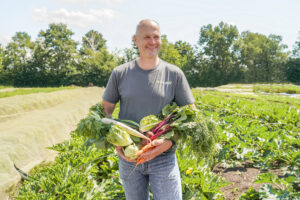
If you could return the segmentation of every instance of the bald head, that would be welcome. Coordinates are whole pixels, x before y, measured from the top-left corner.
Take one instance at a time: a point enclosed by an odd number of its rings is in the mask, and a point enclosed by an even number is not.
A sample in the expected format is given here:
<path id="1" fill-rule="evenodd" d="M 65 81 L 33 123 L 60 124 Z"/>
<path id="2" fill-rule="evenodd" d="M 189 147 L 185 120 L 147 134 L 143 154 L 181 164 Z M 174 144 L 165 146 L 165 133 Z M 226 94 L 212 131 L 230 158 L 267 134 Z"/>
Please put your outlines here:
<path id="1" fill-rule="evenodd" d="M 160 27 L 158 23 L 156 21 L 148 19 L 143 19 L 145 20 L 141 20 L 137 26 L 136 29 L 136 33 L 134 34 L 138 35 L 139 31 L 143 28 L 148 27 L 153 27 L 158 28 L 159 32 L 160 31 Z"/>

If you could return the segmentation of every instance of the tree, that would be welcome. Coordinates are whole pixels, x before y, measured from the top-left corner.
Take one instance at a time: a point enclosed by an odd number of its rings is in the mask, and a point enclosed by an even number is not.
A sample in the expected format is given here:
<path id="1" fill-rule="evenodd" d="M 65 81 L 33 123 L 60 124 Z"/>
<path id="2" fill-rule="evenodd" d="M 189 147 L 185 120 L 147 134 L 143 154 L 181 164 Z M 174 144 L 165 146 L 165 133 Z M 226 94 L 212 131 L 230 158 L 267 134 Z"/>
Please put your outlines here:
<path id="1" fill-rule="evenodd" d="M 33 41 L 32 43 L 31 38 L 27 33 L 23 32 L 17 32 L 12 38 L 12 40 L 6 47 L 3 53 L 4 54 L 2 63 L 3 65 L 3 72 L 9 82 L 8 84 L 19 85 L 17 86 L 24 85 L 26 82 L 26 74 L 30 71 L 29 66 L 29 62 L 32 58 L 32 54 L 34 46 Z"/>
<path id="2" fill-rule="evenodd" d="M 245 78 L 246 82 L 277 82 L 285 80 L 284 73 L 284 64 L 287 58 L 288 54 L 284 50 L 288 46 L 281 44 L 282 38 L 276 35 L 269 35 L 268 37 L 264 35 L 256 33 L 252 33 L 248 31 L 242 33 L 239 39 L 236 43 L 235 47 L 238 53 L 239 61 L 240 65 L 245 66 Z"/>
<path id="3" fill-rule="evenodd" d="M 183 62 L 181 58 L 181 56 L 175 47 L 175 45 L 169 42 L 168 43 L 167 37 L 166 35 L 162 35 L 161 38 L 161 47 L 159 53 L 159 57 L 164 60 L 181 68 L 183 64 Z"/>
<path id="4" fill-rule="evenodd" d="M 85 35 L 82 39 L 82 46 L 81 50 L 101 51 L 101 49 L 106 49 L 106 41 L 103 37 L 102 34 L 97 31 L 93 30 L 90 30 L 89 32 L 85 34 Z"/>
<path id="5" fill-rule="evenodd" d="M 299 35 L 298 39 L 299 41 L 296 41 L 294 45 L 293 53 L 293 57 L 290 57 L 287 62 L 286 65 L 286 74 L 287 80 L 296 84 L 300 84 L 300 32 L 299 31 Z"/>
<path id="6" fill-rule="evenodd" d="M 6 84 L 6 81 L 4 80 L 5 78 L 3 68 L 3 64 L 2 64 L 4 53 L 4 48 L 3 50 L 1 43 L 0 46 L 0 84 Z"/>
<path id="7" fill-rule="evenodd" d="M 76 54 L 76 48 L 77 44 L 71 37 L 73 34 L 73 32 L 67 28 L 65 24 L 60 23 L 58 24 L 50 24 L 48 29 L 45 31 L 41 31 L 38 36 L 38 43 L 37 48 L 35 52 L 36 53 L 35 58 L 39 58 L 34 61 L 43 66 L 42 68 L 46 71 L 47 77 L 47 81 L 49 85 L 62 85 L 65 81 L 66 77 L 74 72 L 75 68 L 74 67 L 74 58 Z"/>
<path id="8" fill-rule="evenodd" d="M 234 43 L 238 36 L 238 31 L 236 27 L 225 23 L 221 21 L 218 26 L 213 27 L 211 24 L 204 26 L 200 29 L 200 33 L 198 45 L 199 45 L 199 54 L 197 56 L 199 60 L 202 64 L 202 75 L 205 80 L 206 78 L 206 86 L 215 86 L 219 85 L 226 84 L 233 81 L 237 81 L 239 77 L 239 73 L 240 69 L 235 65 L 236 61 L 236 56 L 233 47 Z"/>
<path id="9" fill-rule="evenodd" d="M 132 60 L 136 59 L 138 55 L 137 54 L 134 50 L 133 48 L 126 48 L 121 51 L 122 56 L 121 54 L 122 57 L 119 57 L 119 64 L 123 64 Z"/>
<path id="10" fill-rule="evenodd" d="M 180 59 L 181 67 L 186 76 L 188 81 L 191 86 L 192 87 L 198 86 L 197 85 L 198 82 L 199 84 L 199 75 L 200 71 L 199 69 L 199 65 L 197 65 L 196 52 L 195 48 L 190 44 L 188 42 L 180 41 L 176 41 L 174 45 L 175 48 L 178 52 L 181 58 Z"/>
<path id="11" fill-rule="evenodd" d="M 76 83 L 80 85 L 87 85 L 91 82 L 95 85 L 101 86 L 105 86 L 109 78 L 111 72 L 113 68 L 117 65 L 117 61 L 114 56 L 107 51 L 106 46 L 106 41 L 103 37 L 101 33 L 96 31 L 92 30 L 85 34 L 85 35 L 82 39 L 82 47 L 80 50 L 80 56 L 79 61 L 77 67 L 78 73 L 73 76 L 72 82 Z M 81 79 L 75 78 L 82 76 Z"/>
<path id="12" fill-rule="evenodd" d="M 299 30 L 299 34 L 298 39 L 299 41 L 296 41 L 294 45 L 293 56 L 297 58 L 300 58 L 300 32 Z"/>
<path id="13" fill-rule="evenodd" d="M 290 58 L 286 64 L 286 77 L 289 82 L 292 82 L 296 84 L 300 84 L 300 58 Z"/>
<path id="14" fill-rule="evenodd" d="M 2 61 L 3 61 L 4 52 L 4 48 L 3 50 L 1 43 L 0 46 L 0 72 L 1 74 L 1 70 L 3 69 Z"/>

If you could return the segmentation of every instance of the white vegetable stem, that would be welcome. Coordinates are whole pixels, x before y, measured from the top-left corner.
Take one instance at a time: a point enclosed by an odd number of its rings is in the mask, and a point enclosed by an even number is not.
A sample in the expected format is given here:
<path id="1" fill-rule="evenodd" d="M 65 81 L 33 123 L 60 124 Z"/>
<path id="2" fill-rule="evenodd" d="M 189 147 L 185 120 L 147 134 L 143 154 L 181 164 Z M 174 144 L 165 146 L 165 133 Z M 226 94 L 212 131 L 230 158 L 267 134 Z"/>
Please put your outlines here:
<path id="1" fill-rule="evenodd" d="M 152 140 L 141 133 L 122 123 L 114 120 L 112 119 L 107 118 L 103 118 L 101 119 L 103 123 L 108 124 L 112 123 L 117 125 L 125 129 L 127 133 L 137 137 L 145 139 L 150 141 Z"/>

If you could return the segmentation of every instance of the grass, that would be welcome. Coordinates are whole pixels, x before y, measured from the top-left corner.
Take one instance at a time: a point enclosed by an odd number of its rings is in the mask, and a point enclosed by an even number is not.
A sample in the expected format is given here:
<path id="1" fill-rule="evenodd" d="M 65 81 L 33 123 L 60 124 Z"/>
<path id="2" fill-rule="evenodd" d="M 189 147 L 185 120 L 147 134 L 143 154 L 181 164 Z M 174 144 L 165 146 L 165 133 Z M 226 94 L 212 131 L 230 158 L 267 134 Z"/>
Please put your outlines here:
<path id="1" fill-rule="evenodd" d="M 11 88 L 13 88 L 13 86 L 8 86 L 0 85 L 0 89 Z"/>
<path id="2" fill-rule="evenodd" d="M 35 93 L 45 92 L 44 93 L 57 91 L 59 90 L 74 89 L 77 87 L 47 87 L 45 88 L 18 88 L 12 91 L 1 92 L 0 94 L 0 98 L 10 97 L 12 96 L 21 95 L 25 95 Z M 1 89 L 2 86 L 0 86 L 0 90 Z"/>
<path id="3" fill-rule="evenodd" d="M 203 93 L 201 94 L 227 97 L 231 97 L 253 100 L 261 100 L 273 102 L 288 104 L 294 106 L 298 108 L 296 109 L 300 109 L 300 99 L 286 96 L 273 95 L 249 94 L 230 93 L 226 92 L 213 91 L 201 90 L 194 89 L 192 90 L 194 94 Z"/>
<path id="4" fill-rule="evenodd" d="M 296 94 L 300 94 L 300 87 L 297 86 L 292 84 L 272 84 L 268 85 L 254 85 L 253 88 L 253 92 L 257 92 L 274 93 L 279 93 Z"/>

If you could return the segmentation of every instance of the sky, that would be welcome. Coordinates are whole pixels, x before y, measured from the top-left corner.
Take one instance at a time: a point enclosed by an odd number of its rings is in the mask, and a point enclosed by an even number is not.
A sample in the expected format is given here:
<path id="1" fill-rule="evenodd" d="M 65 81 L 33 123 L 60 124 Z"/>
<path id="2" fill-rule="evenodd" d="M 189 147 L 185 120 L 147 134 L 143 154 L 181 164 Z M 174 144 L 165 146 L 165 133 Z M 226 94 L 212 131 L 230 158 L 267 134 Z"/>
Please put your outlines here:
<path id="1" fill-rule="evenodd" d="M 50 23 L 65 23 L 70 30 L 74 31 L 73 39 L 80 42 L 83 36 L 89 31 L 93 29 L 101 33 L 107 42 L 107 46 L 110 51 L 116 51 L 131 47 L 131 40 L 138 22 L 143 19 L 155 19 L 160 25 L 162 34 L 165 34 L 170 42 L 175 42 L 179 40 L 186 41 L 193 45 L 197 44 L 201 27 L 211 24 L 214 26 L 218 25 L 221 21 L 236 26 L 239 32 L 249 31 L 266 35 L 273 34 L 282 36 L 282 43 L 288 45 L 288 50 L 292 50 L 296 41 L 300 41 L 300 0 L 153 0 L 149 1 L 143 0 L 22 0 L 10 0 L 1 3 L 0 12 L 0 44 L 5 47 L 16 32 L 25 32 L 29 34 L 34 41 L 41 30 L 46 30 Z"/>

